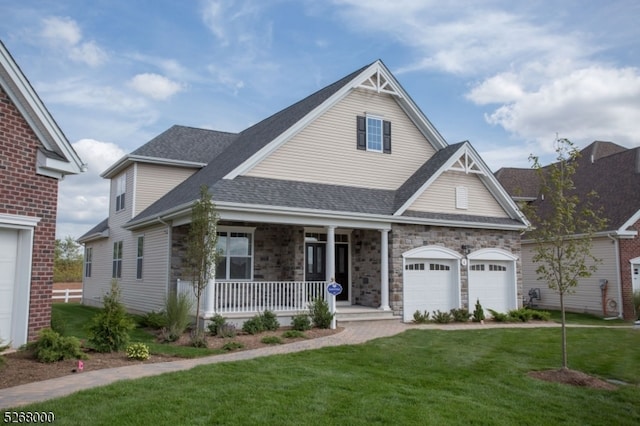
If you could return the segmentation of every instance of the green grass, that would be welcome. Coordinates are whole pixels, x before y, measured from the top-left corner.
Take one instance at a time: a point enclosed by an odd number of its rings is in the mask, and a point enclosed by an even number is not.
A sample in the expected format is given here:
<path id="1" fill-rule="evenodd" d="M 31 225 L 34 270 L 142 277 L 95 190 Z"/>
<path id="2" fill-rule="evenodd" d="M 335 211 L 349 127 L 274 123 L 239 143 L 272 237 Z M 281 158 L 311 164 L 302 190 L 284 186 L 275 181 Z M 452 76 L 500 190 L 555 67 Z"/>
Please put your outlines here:
<path id="1" fill-rule="evenodd" d="M 605 320 L 604 318 L 595 315 L 584 313 L 565 312 L 566 323 L 570 325 L 574 324 L 604 326 L 628 326 L 633 324 L 633 321 L 627 321 L 620 319 Z M 561 323 L 561 311 L 549 311 L 551 314 L 551 320 L 558 323 Z"/>
<path id="2" fill-rule="evenodd" d="M 21 411 L 54 411 L 57 424 L 127 425 L 150 424 L 254 424 L 367 425 L 371 424 L 552 425 L 640 424 L 640 331 L 632 329 L 569 328 L 569 367 L 603 378 L 614 378 L 631 384 L 614 391 L 594 390 L 538 381 L 527 376 L 528 371 L 558 368 L 560 364 L 560 328 L 535 329 L 494 329 L 457 331 L 411 330 L 399 335 L 366 343 L 198 367 L 191 370 L 113 384 L 47 402 L 21 407 Z"/>
<path id="3" fill-rule="evenodd" d="M 197 348 L 186 346 L 181 346 L 158 343 L 156 337 L 151 333 L 144 329 L 137 327 L 130 334 L 130 343 L 136 343 L 138 342 L 147 344 L 151 354 L 157 355 L 161 354 L 175 356 L 185 358 L 194 358 L 214 354 L 223 353 L 223 351 L 204 348 Z M 82 340 L 88 339 L 88 332 L 86 328 L 92 318 L 101 310 L 94 307 L 85 306 L 77 304 L 54 304 L 52 309 L 56 311 L 63 319 L 65 323 L 65 336 L 75 336 Z"/>

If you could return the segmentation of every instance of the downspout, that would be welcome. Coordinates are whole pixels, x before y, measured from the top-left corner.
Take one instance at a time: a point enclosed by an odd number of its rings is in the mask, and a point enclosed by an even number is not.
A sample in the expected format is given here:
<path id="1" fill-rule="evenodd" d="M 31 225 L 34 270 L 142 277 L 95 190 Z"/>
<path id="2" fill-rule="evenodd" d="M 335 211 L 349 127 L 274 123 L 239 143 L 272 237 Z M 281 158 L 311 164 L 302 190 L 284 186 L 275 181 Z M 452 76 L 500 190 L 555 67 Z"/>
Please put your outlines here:
<path id="1" fill-rule="evenodd" d="M 168 250 L 167 267 L 165 275 L 166 276 L 165 291 L 165 298 L 169 296 L 170 290 L 169 286 L 170 286 L 171 261 L 172 254 L 171 251 L 171 228 L 170 224 L 162 220 L 162 218 L 158 215 L 157 219 L 160 223 L 166 226 L 167 230 L 166 230 L 168 241 Z"/>
<path id="2" fill-rule="evenodd" d="M 618 318 L 623 318 L 623 311 L 624 305 L 623 307 L 622 292 L 622 284 L 620 266 L 619 246 L 619 242 L 617 238 L 613 237 L 611 234 L 607 234 L 607 237 L 611 239 L 614 243 L 615 252 L 616 270 L 617 279 L 618 285 L 618 301 L 619 311 Z"/>

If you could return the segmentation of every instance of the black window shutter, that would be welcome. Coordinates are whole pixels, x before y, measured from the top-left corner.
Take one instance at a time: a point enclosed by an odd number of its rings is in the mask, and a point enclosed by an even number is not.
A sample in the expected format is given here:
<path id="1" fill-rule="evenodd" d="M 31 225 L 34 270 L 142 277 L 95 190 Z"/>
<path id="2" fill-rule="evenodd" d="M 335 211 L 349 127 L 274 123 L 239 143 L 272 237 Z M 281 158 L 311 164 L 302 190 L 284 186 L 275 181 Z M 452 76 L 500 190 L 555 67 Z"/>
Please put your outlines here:
<path id="1" fill-rule="evenodd" d="M 391 154 L 391 122 L 389 121 L 383 121 L 383 152 L 389 154 Z"/>
<path id="2" fill-rule="evenodd" d="M 357 116 L 357 149 L 362 150 L 366 150 L 366 117 L 362 116 Z"/>

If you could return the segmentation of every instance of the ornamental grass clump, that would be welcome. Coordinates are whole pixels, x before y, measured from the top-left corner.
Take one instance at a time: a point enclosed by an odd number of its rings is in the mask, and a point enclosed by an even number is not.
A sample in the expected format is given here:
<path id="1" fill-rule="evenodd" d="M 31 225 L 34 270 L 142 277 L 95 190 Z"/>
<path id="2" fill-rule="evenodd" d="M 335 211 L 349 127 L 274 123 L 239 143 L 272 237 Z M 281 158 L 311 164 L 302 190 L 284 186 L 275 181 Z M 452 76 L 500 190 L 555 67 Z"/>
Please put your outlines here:
<path id="1" fill-rule="evenodd" d="M 127 346 L 126 350 L 127 358 L 137 360 L 143 361 L 149 359 L 150 355 L 148 346 L 143 343 L 134 343 Z"/>
<path id="2" fill-rule="evenodd" d="M 413 315 L 413 322 L 417 324 L 424 324 L 429 322 L 430 314 L 428 311 L 420 312 L 420 310 L 416 310 Z"/>

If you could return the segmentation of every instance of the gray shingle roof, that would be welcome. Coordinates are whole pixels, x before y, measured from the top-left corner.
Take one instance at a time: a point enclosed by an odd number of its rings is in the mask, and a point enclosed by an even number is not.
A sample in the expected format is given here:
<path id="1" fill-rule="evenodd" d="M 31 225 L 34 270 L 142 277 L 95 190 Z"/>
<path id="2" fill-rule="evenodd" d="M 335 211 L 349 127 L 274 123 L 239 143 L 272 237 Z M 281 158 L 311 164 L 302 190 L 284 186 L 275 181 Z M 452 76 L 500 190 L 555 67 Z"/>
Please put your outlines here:
<path id="1" fill-rule="evenodd" d="M 607 229 L 617 230 L 640 209 L 640 151 L 640 147 L 633 149 L 628 149 L 609 142 L 596 141 L 580 151 L 577 168 L 573 179 L 575 190 L 583 203 L 588 199 L 587 194 L 593 190 L 597 193 L 598 197 L 593 203 L 595 208 L 602 208 L 604 217 L 608 219 Z M 523 196 L 517 192 L 517 188 L 526 187 L 524 194 L 536 199 L 532 204 L 537 210 L 539 215 L 544 216 L 550 207 L 548 203 L 539 198 L 539 182 L 534 170 L 530 169 L 502 169 L 495 175 L 511 196 Z"/>
<path id="2" fill-rule="evenodd" d="M 92 228 L 84 234 L 78 238 L 78 241 L 82 241 L 82 240 L 94 235 L 100 234 L 105 231 L 108 230 L 108 218 L 106 218 L 98 224 Z"/>
<path id="3" fill-rule="evenodd" d="M 130 155 L 194 162 L 207 163 L 226 149 L 233 141 L 237 139 L 238 134 L 175 125 L 170 128 L 131 153 Z"/>

